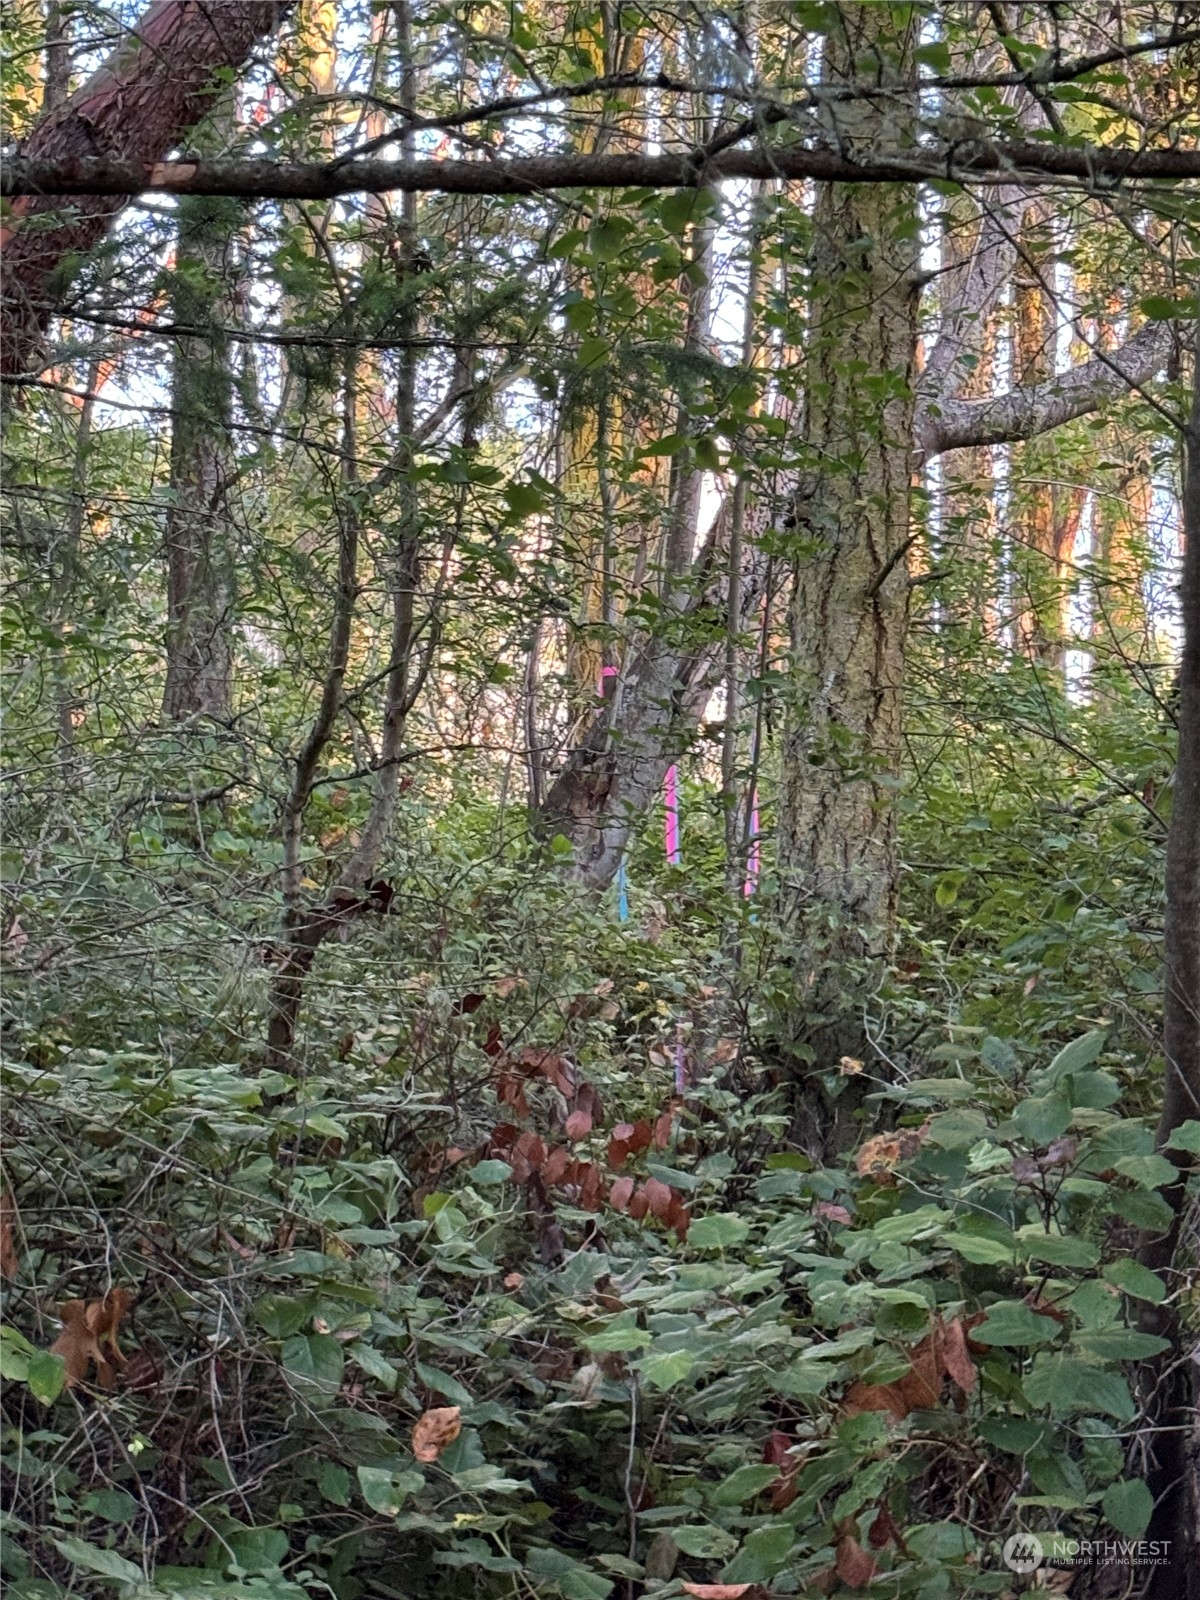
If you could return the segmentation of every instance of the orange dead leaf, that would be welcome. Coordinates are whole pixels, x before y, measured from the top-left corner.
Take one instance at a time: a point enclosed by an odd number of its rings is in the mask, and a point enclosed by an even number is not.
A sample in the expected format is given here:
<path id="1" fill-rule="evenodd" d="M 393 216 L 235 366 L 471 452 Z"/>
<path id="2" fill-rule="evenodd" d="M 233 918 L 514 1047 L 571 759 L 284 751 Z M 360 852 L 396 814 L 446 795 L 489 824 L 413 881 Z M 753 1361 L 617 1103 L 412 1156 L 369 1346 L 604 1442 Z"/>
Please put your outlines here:
<path id="1" fill-rule="evenodd" d="M 64 1329 L 51 1347 L 51 1353 L 63 1356 L 66 1386 L 70 1387 L 86 1378 L 90 1366 L 95 1364 L 98 1384 L 105 1389 L 111 1387 L 115 1376 L 114 1368 L 126 1366 L 126 1359 L 117 1342 L 119 1327 L 133 1300 L 131 1292 L 123 1288 L 114 1288 L 101 1300 L 88 1303 L 78 1300 L 64 1302 L 60 1312 Z"/>
<path id="2" fill-rule="evenodd" d="M 461 1430 L 461 1408 L 457 1406 L 427 1409 L 414 1425 L 412 1436 L 413 1453 L 416 1459 L 424 1463 L 433 1463 L 458 1437 Z"/>
<path id="3" fill-rule="evenodd" d="M 901 1160 L 910 1158 L 920 1150 L 928 1134 L 930 1124 L 928 1121 L 916 1129 L 907 1129 L 877 1135 L 865 1141 L 856 1154 L 855 1164 L 859 1175 L 888 1179 Z"/>
<path id="4" fill-rule="evenodd" d="M 511 1271 L 503 1278 L 503 1285 L 506 1289 L 513 1290 L 518 1290 L 523 1286 L 525 1279 L 523 1275 L 517 1271 Z"/>

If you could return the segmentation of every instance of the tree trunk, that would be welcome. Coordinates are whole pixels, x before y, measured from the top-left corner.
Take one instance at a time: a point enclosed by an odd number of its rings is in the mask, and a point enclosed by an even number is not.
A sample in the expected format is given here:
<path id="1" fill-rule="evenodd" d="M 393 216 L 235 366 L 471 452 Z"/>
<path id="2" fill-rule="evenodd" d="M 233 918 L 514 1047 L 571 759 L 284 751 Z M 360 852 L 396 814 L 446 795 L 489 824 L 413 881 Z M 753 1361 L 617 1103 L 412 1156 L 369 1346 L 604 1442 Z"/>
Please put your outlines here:
<path id="1" fill-rule="evenodd" d="M 811 463 L 795 501 L 797 559 L 791 617 L 790 703 L 783 745 L 779 834 L 780 916 L 797 987 L 783 1026 L 785 1051 L 801 1066 L 797 1083 L 798 1132 L 820 1153 L 845 1141 L 849 1090 L 830 1107 L 813 1076 L 832 1072 L 840 1085 L 862 1084 L 861 1076 L 836 1078 L 840 1058 L 865 1059 L 864 1008 L 876 974 L 890 951 L 897 892 L 898 862 L 894 798 L 901 761 L 901 715 L 909 589 L 906 565 L 913 466 L 913 380 L 918 331 L 916 192 L 911 185 L 822 185 L 814 212 L 805 437 Z M 828 44 L 827 79 L 835 83 L 868 74 L 896 86 L 886 97 L 857 99 L 837 107 L 832 136 L 854 148 L 906 145 L 913 139 L 916 22 L 897 20 L 896 8 L 854 3 L 838 7 L 839 28 Z"/>
<path id="2" fill-rule="evenodd" d="M 172 386 L 171 498 L 166 531 L 168 610 L 166 679 L 163 702 L 163 718 L 171 723 L 202 715 L 226 724 L 231 714 L 235 556 L 230 494 L 236 467 L 231 431 L 232 380 L 229 341 L 220 327 L 235 314 L 236 249 L 244 210 L 238 201 L 186 197 L 179 203 L 179 233 L 173 289 L 174 309 L 178 323 L 200 331 L 178 340 Z"/>
<path id="3" fill-rule="evenodd" d="M 1200 324 L 1193 343 L 1193 396 L 1190 423 L 1185 433 L 1182 508 L 1184 555 L 1180 592 L 1183 645 L 1177 688 L 1178 743 L 1165 866 L 1164 964 L 1165 968 L 1163 1039 L 1166 1073 L 1158 1137 L 1159 1151 L 1176 1165 L 1179 1177 L 1163 1192 L 1171 1207 L 1174 1222 L 1161 1236 L 1147 1239 L 1139 1255 L 1143 1263 L 1158 1272 L 1169 1271 L 1175 1258 L 1189 1204 L 1188 1181 L 1194 1157 L 1168 1143 L 1182 1123 L 1200 1119 Z M 1200 1595 L 1200 1565 L 1196 1561 L 1200 1506 L 1200 1467 L 1195 1364 L 1179 1354 L 1189 1335 L 1180 1323 L 1177 1298 L 1173 1297 L 1156 1310 L 1157 1321 L 1151 1330 L 1172 1339 L 1172 1349 L 1152 1363 L 1145 1388 L 1151 1398 L 1144 1425 L 1149 1438 L 1149 1482 L 1157 1503 L 1147 1538 L 1172 1539 L 1170 1568 L 1157 1569 L 1151 1600 Z"/>
<path id="4" fill-rule="evenodd" d="M 22 156 L 55 160 L 103 158 L 148 165 L 163 158 L 200 117 L 222 85 L 217 74 L 241 69 L 257 41 L 273 31 L 287 14 L 292 0 L 250 0 L 230 6 L 211 0 L 155 0 L 131 35 L 78 91 L 46 115 L 19 149 Z M 7 376 L 25 373 L 34 364 L 41 335 L 60 301 L 78 261 L 108 234 L 130 196 L 81 195 L 66 202 L 50 196 L 18 197 L 0 233 L 3 250 L 3 296 L 0 323 L 0 372 Z"/>

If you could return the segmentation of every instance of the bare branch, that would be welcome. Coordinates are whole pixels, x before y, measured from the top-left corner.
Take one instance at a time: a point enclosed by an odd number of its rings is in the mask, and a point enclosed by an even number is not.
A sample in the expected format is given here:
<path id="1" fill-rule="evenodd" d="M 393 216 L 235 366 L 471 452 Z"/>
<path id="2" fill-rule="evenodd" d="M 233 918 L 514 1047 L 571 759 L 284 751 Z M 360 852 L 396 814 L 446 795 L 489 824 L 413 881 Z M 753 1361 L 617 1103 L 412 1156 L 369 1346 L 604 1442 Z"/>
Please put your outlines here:
<path id="1" fill-rule="evenodd" d="M 1148 382 L 1165 364 L 1172 339 L 1171 324 L 1153 321 L 1142 328 L 1113 353 L 1098 352 L 1093 358 L 1041 384 L 1019 387 L 995 399 L 925 401 L 917 415 L 916 430 L 917 445 L 926 459 L 954 449 L 992 445 L 1032 438 L 1095 410 Z"/>

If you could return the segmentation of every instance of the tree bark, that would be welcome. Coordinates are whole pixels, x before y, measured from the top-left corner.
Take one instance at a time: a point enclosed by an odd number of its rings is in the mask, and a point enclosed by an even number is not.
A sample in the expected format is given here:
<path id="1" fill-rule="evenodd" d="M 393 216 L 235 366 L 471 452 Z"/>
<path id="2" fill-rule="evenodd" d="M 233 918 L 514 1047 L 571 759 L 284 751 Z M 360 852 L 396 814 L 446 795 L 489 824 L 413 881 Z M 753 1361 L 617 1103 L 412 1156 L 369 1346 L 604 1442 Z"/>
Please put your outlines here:
<path id="1" fill-rule="evenodd" d="M 229 341 L 220 329 L 235 313 L 238 236 L 244 208 L 236 201 L 189 197 L 181 201 L 173 292 L 175 316 L 182 324 L 206 331 L 178 339 L 172 385 L 171 499 L 166 526 L 168 622 L 163 719 L 175 723 L 200 715 L 226 724 L 231 717 L 236 556 L 231 497 L 236 461 L 232 438 L 232 378 Z"/>
<path id="2" fill-rule="evenodd" d="M 909 501 L 913 472 L 914 373 L 918 331 L 916 191 L 907 184 L 885 189 L 828 184 L 818 194 L 814 216 L 804 438 L 812 461 L 796 499 L 797 558 L 792 605 L 790 702 L 783 744 L 779 833 L 780 911 L 787 954 L 795 973 L 795 999 L 782 1023 L 785 1051 L 797 1064 L 797 1133 L 820 1155 L 845 1142 L 858 1076 L 837 1076 L 840 1059 L 868 1057 L 863 1011 L 876 973 L 890 952 L 897 893 L 898 859 L 894 797 L 900 769 L 902 696 L 908 614 Z M 837 82 L 869 72 L 893 86 L 888 96 L 838 107 L 836 137 L 857 147 L 904 145 L 914 137 L 915 22 L 895 20 L 894 8 L 860 3 L 839 7 L 839 29 L 828 41 L 827 78 Z M 832 1072 L 846 1090 L 830 1105 L 817 1077 Z"/>
<path id="3" fill-rule="evenodd" d="M 19 149 L 21 160 L 55 163 L 102 160 L 135 171 L 160 160 L 200 117 L 222 86 L 216 74 L 242 68 L 255 44 L 281 24 L 292 0 L 247 0 L 232 6 L 212 0 L 154 0 L 133 33 L 80 89 L 47 114 Z M 66 206 L 40 185 L 16 200 L 0 235 L 3 251 L 3 295 L 0 320 L 0 374 L 23 374 L 34 365 L 41 336 L 67 288 L 78 260 L 104 239 L 139 183 L 115 191 L 80 193 Z"/>

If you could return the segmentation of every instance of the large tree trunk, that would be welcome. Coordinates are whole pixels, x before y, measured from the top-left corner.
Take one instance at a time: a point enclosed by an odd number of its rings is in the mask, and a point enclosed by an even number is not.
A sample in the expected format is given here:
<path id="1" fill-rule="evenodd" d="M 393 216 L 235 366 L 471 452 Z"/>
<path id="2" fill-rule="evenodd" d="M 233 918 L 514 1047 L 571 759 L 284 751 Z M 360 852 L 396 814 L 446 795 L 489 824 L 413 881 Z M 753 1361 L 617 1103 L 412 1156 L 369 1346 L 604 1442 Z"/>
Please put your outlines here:
<path id="1" fill-rule="evenodd" d="M 125 162 L 150 164 L 165 157 L 186 130 L 198 121 L 222 85 L 216 74 L 241 69 L 257 41 L 276 29 L 289 10 L 292 0 L 248 0 L 235 4 L 218 4 L 216 0 L 155 0 L 130 36 L 74 95 L 49 112 L 19 149 L 22 156 L 64 160 L 109 157 Z M 0 233 L 3 256 L 3 297 L 0 321 L 0 372 L 7 376 L 25 373 L 34 363 L 41 335 L 58 305 L 78 261 L 109 232 L 129 198 L 82 195 L 66 202 L 50 196 L 17 198 Z"/>
<path id="2" fill-rule="evenodd" d="M 785 1049 L 800 1065 L 797 1099 L 803 1137 L 819 1151 L 844 1139 L 843 1117 L 825 1104 L 814 1074 L 838 1071 L 839 1059 L 868 1056 L 863 1013 L 872 979 L 891 949 L 899 865 L 894 802 L 901 761 L 901 715 L 909 594 L 906 565 L 913 466 L 913 382 L 918 329 L 916 192 L 911 186 L 823 185 L 814 210 L 805 438 L 812 464 L 796 497 L 797 560 L 791 617 L 792 664 L 788 720 L 784 739 L 779 831 L 780 913 L 796 983 L 793 1005 L 784 1021 Z M 839 30 L 828 41 L 827 78 L 834 83 L 870 74 L 894 86 L 889 94 L 839 104 L 831 134 L 853 148 L 906 145 L 913 139 L 916 21 L 898 21 L 895 7 L 854 3 L 838 7 Z"/>
<path id="3" fill-rule="evenodd" d="M 230 498 L 236 463 L 231 434 L 232 379 L 228 338 L 221 327 L 235 312 L 238 234 L 244 213 L 239 201 L 185 197 L 179 204 L 179 229 L 173 297 L 177 321 L 198 331 L 177 341 L 172 387 L 171 499 L 166 528 L 168 620 L 163 719 L 175 722 L 202 715 L 226 723 L 231 715 L 232 637 L 236 567 Z"/>

